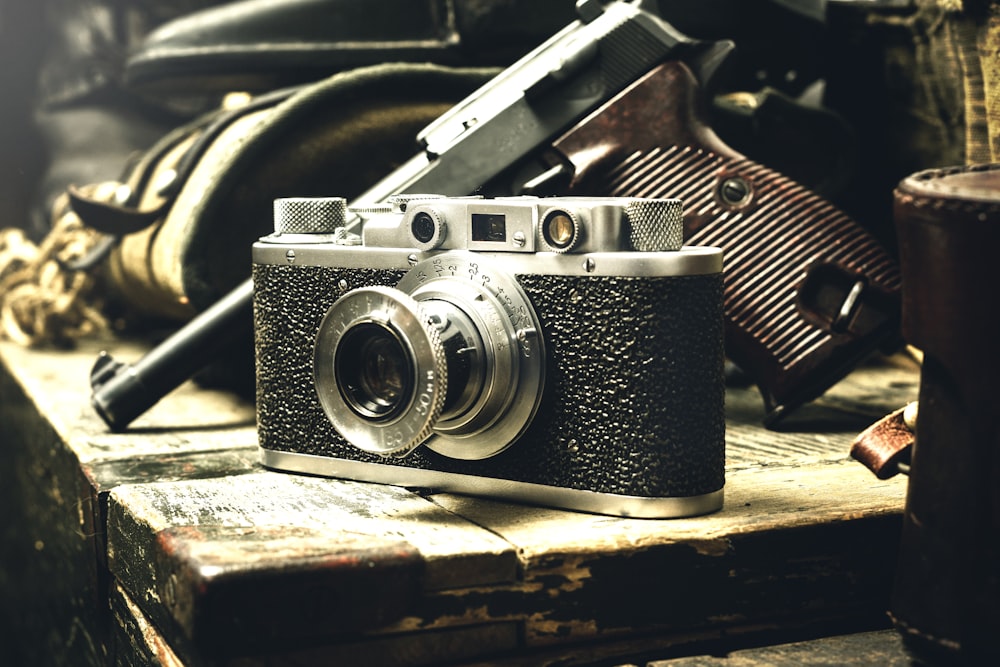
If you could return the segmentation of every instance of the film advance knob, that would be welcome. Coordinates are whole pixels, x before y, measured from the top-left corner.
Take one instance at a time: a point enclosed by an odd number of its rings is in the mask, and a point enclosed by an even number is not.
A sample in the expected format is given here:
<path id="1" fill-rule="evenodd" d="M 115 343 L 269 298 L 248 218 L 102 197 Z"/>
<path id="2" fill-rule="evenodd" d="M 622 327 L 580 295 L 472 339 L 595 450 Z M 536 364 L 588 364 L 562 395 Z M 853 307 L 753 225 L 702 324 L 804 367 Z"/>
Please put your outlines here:
<path id="1" fill-rule="evenodd" d="M 683 243 L 683 205 L 679 199 L 649 199 L 636 198 L 626 201 L 625 210 L 629 223 L 629 235 L 633 249 L 637 251 L 675 251 L 680 249 Z"/>
<path id="2" fill-rule="evenodd" d="M 276 235 L 289 234 L 333 234 L 345 225 L 347 216 L 347 201 L 341 197 L 295 197 L 274 199 L 274 231 Z"/>

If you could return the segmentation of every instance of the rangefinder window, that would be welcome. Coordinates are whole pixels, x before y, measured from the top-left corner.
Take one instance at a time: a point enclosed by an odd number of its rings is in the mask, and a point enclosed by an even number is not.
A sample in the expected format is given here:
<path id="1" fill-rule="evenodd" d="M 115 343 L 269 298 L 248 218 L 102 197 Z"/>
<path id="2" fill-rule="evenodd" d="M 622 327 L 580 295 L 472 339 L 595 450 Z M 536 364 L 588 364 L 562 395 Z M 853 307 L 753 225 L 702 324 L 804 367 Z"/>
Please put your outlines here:
<path id="1" fill-rule="evenodd" d="M 506 243 L 506 216 L 502 214 L 473 213 L 471 216 L 472 230 L 472 241 L 497 242 Z"/>
<path id="2" fill-rule="evenodd" d="M 430 214 L 424 212 L 420 212 L 414 216 L 411 226 L 411 231 L 414 238 L 421 243 L 429 243 L 434 237 L 437 231 L 437 226 L 434 220 Z"/>

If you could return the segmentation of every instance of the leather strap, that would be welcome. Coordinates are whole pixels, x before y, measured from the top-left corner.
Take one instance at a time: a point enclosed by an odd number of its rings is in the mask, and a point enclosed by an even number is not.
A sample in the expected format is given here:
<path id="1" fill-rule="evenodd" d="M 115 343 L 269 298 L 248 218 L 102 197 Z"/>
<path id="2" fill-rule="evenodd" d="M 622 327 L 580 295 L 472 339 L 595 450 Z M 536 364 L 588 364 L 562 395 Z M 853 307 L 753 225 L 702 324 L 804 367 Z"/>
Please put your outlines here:
<path id="1" fill-rule="evenodd" d="M 912 403 L 907 406 L 899 409 L 880 419 L 857 436 L 853 442 L 850 450 L 851 456 L 866 466 L 880 479 L 887 479 L 908 470 L 912 449 L 915 439 L 916 403 Z"/>

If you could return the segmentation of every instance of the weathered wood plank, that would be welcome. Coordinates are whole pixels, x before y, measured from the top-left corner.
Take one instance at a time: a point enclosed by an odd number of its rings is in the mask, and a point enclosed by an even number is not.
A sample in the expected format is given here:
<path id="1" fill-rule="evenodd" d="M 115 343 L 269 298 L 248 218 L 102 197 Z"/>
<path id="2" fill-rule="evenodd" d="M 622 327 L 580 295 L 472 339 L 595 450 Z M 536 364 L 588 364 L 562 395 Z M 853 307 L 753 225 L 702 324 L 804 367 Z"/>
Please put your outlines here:
<path id="1" fill-rule="evenodd" d="M 4 453 L 4 465 L 0 467 L 0 497 L 2 501 L 0 591 L 3 627 L 9 630 L 10 648 L 2 653 L 16 664 L 103 664 L 107 656 L 108 605 L 105 530 L 108 491 L 121 483 L 224 476 L 248 472 L 257 468 L 256 441 L 252 406 L 225 392 L 206 391 L 188 382 L 136 422 L 136 430 L 113 435 L 90 405 L 89 370 L 102 347 L 109 344 L 127 360 L 138 359 L 147 347 L 116 341 L 86 341 L 76 350 L 58 351 L 25 349 L 0 340 L 0 444 Z"/>
<path id="2" fill-rule="evenodd" d="M 112 494 L 108 528 L 110 570 L 159 626 L 175 626 L 182 636 L 203 648 L 222 650 L 251 644 L 278 645 L 293 639 L 315 640 L 384 627 L 407 615 L 425 592 L 441 589 L 509 583 L 518 578 L 518 557 L 505 541 L 409 491 L 395 487 L 266 472 L 219 479 L 118 487 Z"/>
<path id="3" fill-rule="evenodd" d="M 386 487 L 268 473 L 208 482 L 124 487 L 115 492 L 114 504 L 122 513 L 111 520 L 124 545 L 134 535 L 144 535 L 144 549 L 185 556 L 181 566 L 196 569 L 217 557 L 216 565 L 248 570 L 256 560 L 234 547 L 236 538 L 218 527 L 245 527 L 258 544 L 306 526 L 326 526 L 331 517 L 338 530 L 359 530 L 375 537 L 385 535 L 372 529 L 390 508 L 392 535 L 415 547 L 430 569 L 455 575 L 455 558 L 472 554 L 453 539 L 459 534 L 498 536 L 506 575 L 479 580 L 452 581 L 450 586 L 425 585 L 396 621 L 370 625 L 370 638 L 510 622 L 523 628 L 523 648 L 655 632 L 695 632 L 700 629 L 792 620 L 803 614 L 847 615 L 877 613 L 887 598 L 906 480 L 879 481 L 846 455 L 858 416 L 843 397 L 832 396 L 833 406 L 815 405 L 810 423 L 827 423 L 826 433 L 784 432 L 760 436 L 760 429 L 733 417 L 733 449 L 752 453 L 730 468 L 725 509 L 711 516 L 662 521 L 606 517 L 443 494 L 432 496 L 433 501 L 456 516 L 472 521 L 446 540 L 421 541 L 416 528 L 432 520 L 424 500 L 407 492 Z M 881 405 L 865 398 L 864 410 L 876 417 L 908 399 L 913 369 L 867 368 L 865 382 L 896 382 L 898 391 L 882 392 Z M 163 565 L 139 578 L 126 571 L 143 551 L 133 544 L 128 554 L 116 555 L 115 571 L 130 590 L 162 589 L 169 567 Z M 766 465 L 749 465 L 758 440 L 773 442 Z M 294 556 L 308 552 L 309 535 L 304 533 L 287 543 Z M 336 552 L 333 543 L 351 539 L 334 531 L 319 551 Z M 255 501 L 244 498 L 258 480 L 268 480 Z M 144 607 L 162 605 L 159 594 L 145 598 Z M 748 405 L 754 391 L 732 392 Z M 310 498 L 305 505 L 283 498 Z M 857 390 L 848 384 L 839 390 L 847 394 Z M 311 505 L 321 496 L 324 510 Z"/>
<path id="4" fill-rule="evenodd" d="M 183 662 L 147 617 L 119 586 L 112 593 L 112 605 L 116 623 L 116 640 L 112 654 L 115 667 L 222 667 L 226 665 L 279 667 L 308 664 L 376 664 L 387 667 L 437 664 L 443 660 L 467 667 L 561 667 L 607 665 L 658 667 L 796 667 L 803 665 L 877 665 L 908 667 L 912 664 L 897 632 L 887 627 L 888 619 L 856 619 L 849 625 L 817 619 L 737 628 L 731 631 L 715 629 L 683 635 L 641 635 L 615 641 L 589 642 L 531 651 L 510 652 L 509 647 L 517 643 L 515 624 L 464 627 L 453 631 L 424 633 L 418 641 L 414 635 L 397 635 L 354 642 L 294 649 L 265 656 L 248 656 L 210 661 L 198 656 Z M 840 630 L 840 634 L 824 635 L 821 631 Z M 492 656 L 483 661 L 476 659 L 484 655 Z"/>
<path id="5" fill-rule="evenodd" d="M 673 667 L 673 661 L 735 655 L 761 647 L 810 642 L 829 637 L 863 635 L 888 643 L 892 641 L 889 619 L 884 614 L 877 618 L 854 617 L 846 622 L 842 619 L 813 616 L 784 620 L 780 623 L 763 623 L 752 625 L 707 628 L 687 633 L 664 633 L 638 634 L 604 640 L 542 646 L 505 655 L 495 655 L 485 659 L 462 663 L 462 667 L 612 667 Z M 796 665 L 814 664 L 807 660 Z"/>
<path id="6" fill-rule="evenodd" d="M 434 501 L 507 539 L 519 551 L 525 576 L 518 605 L 524 615 L 527 645 L 542 645 L 579 638 L 752 622 L 818 612 L 843 615 L 882 609 L 888 601 L 905 493 L 905 477 L 880 481 L 847 455 L 857 428 L 915 398 L 918 384 L 915 366 L 905 363 L 864 367 L 802 413 L 780 433 L 765 431 L 756 425 L 760 408 L 755 390 L 730 390 L 726 500 L 722 511 L 708 516 L 664 521 L 613 518 L 532 507 L 520 507 L 444 494 L 434 496 Z M 796 431 L 806 425 L 816 431 Z"/>
<path id="7" fill-rule="evenodd" d="M 334 644 L 304 645 L 290 646 L 281 651 L 223 657 L 212 659 L 186 645 L 184 640 L 174 636 L 173 641 L 188 650 L 187 655 L 179 654 L 124 590 L 117 586 L 112 593 L 112 604 L 115 616 L 115 638 L 112 663 L 117 667 L 298 667 L 304 665 L 377 665 L 381 667 L 418 667 L 422 665 L 456 664 L 485 655 L 508 655 L 518 642 L 518 627 L 512 623 L 466 626 L 446 630 L 383 636 L 361 640 L 351 638 Z"/>
<path id="8" fill-rule="evenodd" d="M 915 664 L 904 648 L 899 634 L 893 630 L 863 632 L 739 650 L 724 656 L 700 655 L 648 662 L 647 667 L 798 667 L 805 665 L 841 667 L 878 665 L 882 667 L 910 667 Z"/>
<path id="9" fill-rule="evenodd" d="M 203 389 L 188 381 L 133 422 L 126 433 L 111 433 L 90 404 L 90 370 L 100 351 L 110 347 L 122 361 L 137 361 L 149 348 L 148 344 L 119 340 L 103 339 L 82 341 L 76 350 L 60 351 L 24 349 L 6 341 L 0 341 L 0 356 L 13 380 L 21 386 L 24 393 L 81 463 L 214 451 L 256 446 L 255 414 L 253 405 L 228 392 Z"/>
<path id="10" fill-rule="evenodd" d="M 760 395 L 754 388 L 730 389 L 726 397 L 727 431 L 727 471 L 778 464 L 803 465 L 847 458 L 851 441 L 856 434 L 890 412 L 917 398 L 919 383 L 919 368 L 908 356 L 898 355 L 891 357 L 877 357 L 869 364 L 862 366 L 835 385 L 817 400 L 800 408 L 781 423 L 778 431 L 761 428 L 763 409 Z"/>
<path id="11" fill-rule="evenodd" d="M 17 382 L 0 368 L 0 505 L 0 627 L 0 653 L 5 663 L 15 665 L 61 664 L 94 666 L 103 664 L 102 595 L 98 579 L 97 549 L 87 503 L 88 491 L 82 487 L 79 468 L 70 453 L 55 445 L 60 439 Z"/>
<path id="12" fill-rule="evenodd" d="M 184 664 L 169 644 L 132 599 L 116 583 L 111 590 L 110 602 L 113 624 L 110 657 L 110 663 L 116 667 L 183 667 Z"/>
<path id="13" fill-rule="evenodd" d="M 98 664 L 106 658 L 107 578 L 103 532 L 108 520 L 113 527 L 111 563 L 136 608 L 149 615 L 158 637 L 183 648 L 183 659 L 194 666 L 203 655 L 205 630 L 233 624 L 232 609 L 252 624 L 215 635 L 230 644 L 208 648 L 232 657 L 233 641 L 281 609 L 289 610 L 258 643 L 309 636 L 310 647 L 282 649 L 281 657 L 376 655 L 471 659 L 500 651 L 541 650 L 591 641 L 627 641 L 636 634 L 665 636 L 873 611 L 887 594 L 906 480 L 880 482 L 846 456 L 851 437 L 873 420 L 916 397 L 917 375 L 913 365 L 864 367 L 773 432 L 760 428 L 761 403 L 754 389 L 733 389 L 727 397 L 728 454 L 726 505 L 721 512 L 706 517 L 664 521 L 618 519 L 445 495 L 424 498 L 402 489 L 264 472 L 257 467 L 252 407 L 227 394 L 184 385 L 121 434 L 111 434 L 89 406 L 88 374 L 101 342 L 63 353 L 29 351 L 0 342 L 0 439 L 15 458 L 3 475 L 14 500 L 4 530 L 4 561 L 18 566 L 0 575 L 0 591 L 17 589 L 17 577 L 50 586 L 10 628 L 47 625 L 51 646 L 61 645 L 67 664 Z M 384 564 L 386 577 L 359 578 L 350 563 Z M 343 624 L 320 631 L 321 621 L 303 621 L 307 607 Z M 114 344 L 122 359 L 139 358 L 145 348 Z M 307 587 L 319 602 L 291 609 Z M 263 600 L 283 596 L 285 606 L 267 609 Z M 36 534 L 16 534 L 34 520 L 40 524 Z M 357 607 L 363 589 L 371 608 Z M 104 509 L 114 488 L 110 520 Z M 17 600 L 32 599 L 23 584 Z M 252 596 L 255 584 L 271 593 Z M 351 619 L 344 609 L 364 612 Z"/>
<path id="14" fill-rule="evenodd" d="M 844 616 L 886 609 L 895 562 L 905 484 L 897 479 L 870 485 L 857 464 L 842 462 L 819 467 L 769 469 L 732 474 L 726 507 L 717 514 L 698 518 L 662 521 L 609 518 L 442 495 L 433 500 L 506 538 L 519 552 L 525 577 L 516 589 L 485 591 L 453 591 L 426 601 L 422 627 L 455 621 L 461 608 L 490 610 L 486 619 L 522 618 L 527 646 L 653 631 L 692 631 L 700 627 L 738 625 L 818 613 Z"/>

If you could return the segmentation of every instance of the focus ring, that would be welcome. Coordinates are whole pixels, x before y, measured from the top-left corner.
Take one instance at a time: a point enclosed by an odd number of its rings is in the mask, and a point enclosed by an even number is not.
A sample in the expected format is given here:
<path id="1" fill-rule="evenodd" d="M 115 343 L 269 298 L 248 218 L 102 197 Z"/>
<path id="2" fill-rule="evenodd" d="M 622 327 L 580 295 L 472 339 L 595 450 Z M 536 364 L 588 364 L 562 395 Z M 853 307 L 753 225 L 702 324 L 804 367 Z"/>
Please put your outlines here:
<path id="1" fill-rule="evenodd" d="M 332 305 L 321 323 L 317 337 L 314 366 L 315 384 L 322 407 L 338 432 L 350 443 L 365 451 L 382 456 L 402 457 L 429 438 L 443 409 L 447 391 L 447 360 L 436 327 L 420 304 L 410 296 L 388 287 L 372 286 L 351 291 Z M 359 327 L 373 325 L 387 329 L 406 346 L 411 376 L 410 393 L 398 415 L 386 421 L 374 420 L 360 414 L 347 395 L 347 388 L 338 385 L 336 365 L 341 344 L 349 332 Z"/>

